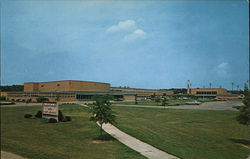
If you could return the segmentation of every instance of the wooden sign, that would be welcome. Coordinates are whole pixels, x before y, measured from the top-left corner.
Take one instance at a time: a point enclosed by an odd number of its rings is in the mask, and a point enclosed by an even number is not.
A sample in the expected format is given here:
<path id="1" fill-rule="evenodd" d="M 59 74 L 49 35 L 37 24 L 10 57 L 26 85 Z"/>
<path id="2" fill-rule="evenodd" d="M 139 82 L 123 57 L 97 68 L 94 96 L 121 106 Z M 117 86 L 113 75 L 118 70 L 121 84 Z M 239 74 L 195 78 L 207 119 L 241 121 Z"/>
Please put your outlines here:
<path id="1" fill-rule="evenodd" d="M 45 102 L 47 103 L 43 103 L 42 108 L 43 118 L 49 118 L 47 119 L 51 118 L 55 118 L 58 122 L 58 112 L 59 108 L 57 107 L 59 107 L 57 102 Z"/>

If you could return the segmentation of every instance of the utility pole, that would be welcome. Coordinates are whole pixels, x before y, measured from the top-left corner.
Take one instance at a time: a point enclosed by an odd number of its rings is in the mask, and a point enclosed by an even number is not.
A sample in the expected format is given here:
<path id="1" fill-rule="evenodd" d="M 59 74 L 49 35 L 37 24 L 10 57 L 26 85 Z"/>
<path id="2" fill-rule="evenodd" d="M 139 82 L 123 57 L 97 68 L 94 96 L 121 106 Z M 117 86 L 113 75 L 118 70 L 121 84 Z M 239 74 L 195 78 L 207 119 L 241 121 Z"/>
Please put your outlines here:
<path id="1" fill-rule="evenodd" d="M 237 91 L 239 91 L 239 85 L 235 86 L 237 87 Z"/>

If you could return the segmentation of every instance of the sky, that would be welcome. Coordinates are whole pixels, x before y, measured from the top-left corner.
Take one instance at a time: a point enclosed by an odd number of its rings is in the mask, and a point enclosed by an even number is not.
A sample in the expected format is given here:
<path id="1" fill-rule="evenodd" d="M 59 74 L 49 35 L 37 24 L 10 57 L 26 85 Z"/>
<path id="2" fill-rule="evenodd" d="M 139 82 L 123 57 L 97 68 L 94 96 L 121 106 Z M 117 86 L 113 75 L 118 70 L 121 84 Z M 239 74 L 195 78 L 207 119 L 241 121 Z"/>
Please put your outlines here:
<path id="1" fill-rule="evenodd" d="M 102 0 L 94 0 L 90 1 L 78 0 L 2 0 L 1 5 L 1 85 L 23 84 L 25 82 L 34 82 L 64 80 L 76 80 L 106 82 L 114 86 L 127 86 L 135 88 L 150 88 L 155 89 L 178 88 L 186 88 L 187 79 L 191 81 L 193 88 L 207 88 L 211 82 L 213 87 L 220 87 L 231 89 L 233 81 L 235 86 L 242 88 L 249 78 L 249 53 L 248 2 L 244 0 L 177 0 L 132 0 L 126 1 Z"/>

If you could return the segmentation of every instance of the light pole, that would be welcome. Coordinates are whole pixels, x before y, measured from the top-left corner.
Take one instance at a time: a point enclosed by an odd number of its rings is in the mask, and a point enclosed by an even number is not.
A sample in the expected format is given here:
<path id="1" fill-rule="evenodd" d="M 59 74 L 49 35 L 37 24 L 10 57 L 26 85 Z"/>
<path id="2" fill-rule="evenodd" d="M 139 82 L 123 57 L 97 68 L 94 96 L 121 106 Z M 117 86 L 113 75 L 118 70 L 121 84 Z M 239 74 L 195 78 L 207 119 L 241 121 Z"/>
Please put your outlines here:
<path id="1" fill-rule="evenodd" d="M 232 92 L 234 87 L 234 82 L 232 82 Z"/>
<path id="2" fill-rule="evenodd" d="M 250 80 L 247 80 L 248 88 L 249 90 L 250 88 Z"/>

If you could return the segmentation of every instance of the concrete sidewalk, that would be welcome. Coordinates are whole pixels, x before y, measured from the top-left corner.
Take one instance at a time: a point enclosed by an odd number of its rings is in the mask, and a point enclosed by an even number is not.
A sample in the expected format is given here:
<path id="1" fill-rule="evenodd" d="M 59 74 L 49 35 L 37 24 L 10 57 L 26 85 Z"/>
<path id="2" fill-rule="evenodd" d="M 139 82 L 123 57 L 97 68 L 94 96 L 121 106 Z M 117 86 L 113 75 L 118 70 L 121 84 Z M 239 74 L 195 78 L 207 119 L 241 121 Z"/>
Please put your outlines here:
<path id="1" fill-rule="evenodd" d="M 2 151 L 1 149 L 1 159 L 27 159 L 23 157 L 15 154 L 11 152 Z"/>
<path id="2" fill-rule="evenodd" d="M 103 124 L 103 130 L 107 132 L 107 133 L 111 135 L 122 143 L 126 145 L 132 149 L 140 153 L 144 156 L 150 159 L 179 159 L 179 158 L 167 153 L 156 148 L 135 138 L 121 131 L 117 128 L 114 126 L 110 124 Z"/>

